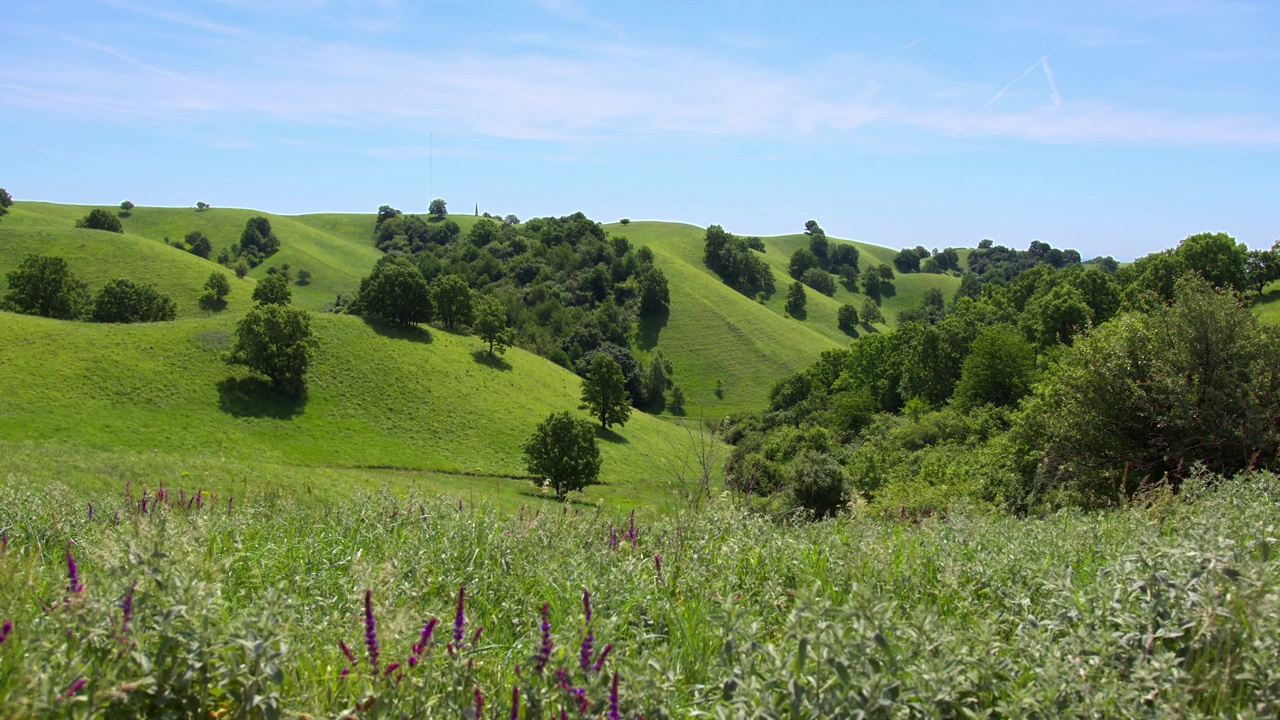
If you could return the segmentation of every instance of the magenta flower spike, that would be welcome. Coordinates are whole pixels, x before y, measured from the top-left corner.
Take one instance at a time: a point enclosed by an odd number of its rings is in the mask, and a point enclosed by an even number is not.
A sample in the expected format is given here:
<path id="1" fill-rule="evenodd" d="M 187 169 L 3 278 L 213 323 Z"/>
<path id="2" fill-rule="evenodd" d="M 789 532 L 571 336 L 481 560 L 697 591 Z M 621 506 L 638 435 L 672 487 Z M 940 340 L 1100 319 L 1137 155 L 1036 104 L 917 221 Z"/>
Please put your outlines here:
<path id="1" fill-rule="evenodd" d="M 355 655 L 346 643 L 342 639 L 339 642 L 340 649 L 349 661 L 350 665 L 354 666 L 357 662 Z"/>
<path id="2" fill-rule="evenodd" d="M 610 696 L 610 709 L 608 715 L 609 720 L 621 720 L 621 716 L 619 710 L 619 702 L 618 689 L 619 677 L 616 671 L 613 675 Z"/>
<path id="3" fill-rule="evenodd" d="M 594 648 L 594 638 L 593 633 L 589 627 L 581 642 L 580 649 L 580 666 L 583 671 L 590 669 Z"/>
<path id="4" fill-rule="evenodd" d="M 383 672 L 384 676 L 388 676 L 392 673 L 396 671 L 400 666 L 400 662 L 391 662 Z"/>
<path id="5" fill-rule="evenodd" d="M 433 618 L 424 626 L 419 641 L 413 646 L 413 654 L 415 657 L 422 654 L 426 649 L 430 642 L 435 628 L 438 622 L 437 618 Z"/>
<path id="6" fill-rule="evenodd" d="M 122 634 L 128 634 L 130 630 L 133 613 L 134 594 L 137 581 L 133 581 L 130 585 L 122 601 L 122 623 L 121 630 Z"/>
<path id="7" fill-rule="evenodd" d="M 0 534 L 0 554 L 6 554 L 9 542 L 7 537 L 7 533 L 3 533 L 5 534 Z"/>
<path id="8" fill-rule="evenodd" d="M 465 627 L 466 621 L 464 609 L 465 593 L 465 585 L 460 585 L 454 622 L 453 645 L 460 649 L 465 636 Z"/>
<path id="9" fill-rule="evenodd" d="M 510 720 L 518 720 L 519 712 L 519 691 L 518 686 L 513 685 L 512 698 L 512 705 L 510 717 Z"/>
<path id="10" fill-rule="evenodd" d="M 551 654 L 553 650 L 553 642 L 551 632 L 551 625 L 549 619 L 549 611 L 548 604 L 544 603 L 541 609 L 542 621 L 540 628 L 542 632 L 542 643 L 535 661 L 535 669 L 540 672 L 544 669 L 550 659 Z"/>
<path id="11" fill-rule="evenodd" d="M 379 647 L 376 629 L 376 622 L 372 607 L 371 590 L 366 590 L 365 599 L 365 640 L 368 653 L 368 659 L 372 670 L 376 673 L 378 669 Z"/>
<path id="12" fill-rule="evenodd" d="M 590 599 L 590 594 L 588 590 L 584 589 L 583 601 L 585 620 L 588 625 L 591 623 L 593 614 Z"/>
<path id="13" fill-rule="evenodd" d="M 654 554 L 654 561 L 657 574 L 661 579 L 662 573 L 662 563 L 660 554 Z"/>
<path id="14" fill-rule="evenodd" d="M 485 704 L 482 692 L 478 686 L 474 692 L 475 714 L 476 719 L 479 720 L 482 718 Z"/>
<path id="15" fill-rule="evenodd" d="M 606 644 L 595 661 L 594 670 L 599 673 L 602 669 L 605 661 L 612 649 L 612 644 Z"/>
<path id="16" fill-rule="evenodd" d="M 69 540 L 66 554 L 68 578 L 68 590 L 69 594 L 80 594 L 83 590 L 83 585 L 80 580 L 78 567 L 71 550 L 71 543 Z"/>
<path id="17" fill-rule="evenodd" d="M 483 626 L 478 626 L 474 634 L 472 639 L 471 644 L 473 648 L 478 646 L 479 641 L 483 632 L 484 628 Z"/>
<path id="18" fill-rule="evenodd" d="M 13 624 L 11 620 L 6 620 L 0 628 L 0 644 L 3 644 L 11 633 L 13 629 Z"/>
<path id="19" fill-rule="evenodd" d="M 87 678 L 81 677 L 73 682 L 67 689 L 64 694 L 68 698 L 73 697 L 80 692 L 88 682 Z"/>

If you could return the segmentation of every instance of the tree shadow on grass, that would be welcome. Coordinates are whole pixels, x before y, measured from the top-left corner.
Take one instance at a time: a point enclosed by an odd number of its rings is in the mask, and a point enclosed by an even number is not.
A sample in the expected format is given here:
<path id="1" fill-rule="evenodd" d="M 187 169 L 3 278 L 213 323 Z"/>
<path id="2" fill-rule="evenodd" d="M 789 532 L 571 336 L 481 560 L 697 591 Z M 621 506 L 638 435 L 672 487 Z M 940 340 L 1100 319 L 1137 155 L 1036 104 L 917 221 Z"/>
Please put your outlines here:
<path id="1" fill-rule="evenodd" d="M 877 328 L 876 329 L 872 323 L 862 322 L 861 325 L 863 331 L 870 333 L 877 333 L 879 332 Z"/>
<path id="2" fill-rule="evenodd" d="M 556 507 L 563 506 L 566 502 L 566 498 L 557 498 L 554 493 L 543 494 L 538 490 L 529 489 L 519 491 L 519 495 L 535 500 L 541 501 Z M 570 494 L 567 498 L 567 502 L 572 505 L 582 508 L 591 509 L 595 508 L 595 504 L 590 502 L 580 497 L 575 497 Z"/>
<path id="3" fill-rule="evenodd" d="M 649 350 L 657 345 L 660 333 L 666 326 L 670 315 L 669 308 L 663 308 L 657 313 L 649 317 L 640 316 L 636 334 L 638 347 L 643 350 Z"/>
<path id="4" fill-rule="evenodd" d="M 857 339 L 860 335 L 857 328 L 854 326 L 842 326 L 838 328 L 845 334 L 853 339 Z"/>
<path id="5" fill-rule="evenodd" d="M 431 343 L 433 339 L 430 331 L 423 327 L 417 326 L 402 326 L 390 324 L 375 318 L 365 316 L 361 318 L 367 326 L 379 335 L 394 339 L 403 339 L 423 343 Z"/>
<path id="6" fill-rule="evenodd" d="M 212 297 L 202 296 L 198 302 L 201 309 L 212 312 L 220 312 L 227 307 L 227 301 L 224 299 L 216 299 Z"/>
<path id="7" fill-rule="evenodd" d="M 807 320 L 807 310 L 803 309 L 799 309 L 794 311 L 790 310 L 785 311 L 787 315 L 798 320 L 803 321 Z"/>
<path id="8" fill-rule="evenodd" d="M 476 350 L 471 353 L 474 360 L 479 364 L 501 371 L 511 371 L 513 366 L 503 358 L 496 354 L 490 355 L 487 350 Z"/>
<path id="9" fill-rule="evenodd" d="M 629 440 L 614 431 L 597 426 L 595 429 L 596 437 L 604 441 L 616 444 L 629 444 Z"/>
<path id="10" fill-rule="evenodd" d="M 274 390 L 269 381 L 255 377 L 238 378 L 228 377 L 217 384 L 219 395 L 219 406 L 222 411 L 237 417 L 248 417 L 282 419 L 290 419 L 303 412 L 306 402 L 305 391 L 297 396 L 284 395 Z"/>

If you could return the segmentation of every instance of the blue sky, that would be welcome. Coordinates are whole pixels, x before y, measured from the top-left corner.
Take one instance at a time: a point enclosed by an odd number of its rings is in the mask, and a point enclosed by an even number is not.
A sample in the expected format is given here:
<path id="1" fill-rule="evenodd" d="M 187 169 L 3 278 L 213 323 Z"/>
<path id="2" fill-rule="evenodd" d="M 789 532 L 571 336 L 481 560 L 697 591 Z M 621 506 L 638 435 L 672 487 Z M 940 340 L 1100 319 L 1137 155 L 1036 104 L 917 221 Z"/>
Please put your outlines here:
<path id="1" fill-rule="evenodd" d="M 831 234 L 889 246 L 971 246 L 984 237 L 1022 248 L 1033 239 L 1124 259 L 1169 246 L 1192 232 L 1226 231 L 1256 248 L 1280 239 L 1280 3 L 1191 0 L 1093 2 L 590 2 L 571 0 L 468 2 L 269 0 L 38 2 L 0 0 L 0 183 L 18 198 L 64 202 L 239 206 L 276 212 L 373 211 L 382 204 L 423 212 L 434 190 L 456 212 L 487 211 L 526 217 L 583 211 L 591 217 L 676 220 L 748 234 L 796 232 L 814 218 Z"/>

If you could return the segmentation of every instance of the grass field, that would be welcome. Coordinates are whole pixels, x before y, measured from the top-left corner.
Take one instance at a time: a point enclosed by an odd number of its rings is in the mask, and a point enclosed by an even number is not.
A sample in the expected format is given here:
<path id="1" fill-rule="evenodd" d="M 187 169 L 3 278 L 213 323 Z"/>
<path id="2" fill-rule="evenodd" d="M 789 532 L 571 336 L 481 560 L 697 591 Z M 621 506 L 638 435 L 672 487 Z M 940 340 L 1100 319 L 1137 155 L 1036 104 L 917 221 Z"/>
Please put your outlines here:
<path id="1" fill-rule="evenodd" d="M 0 313 L 0 393 L 7 401 L 0 418 L 0 434 L 6 441 L 65 446 L 119 454 L 157 453 L 198 463 L 227 460 L 272 475 L 270 468 L 309 466 L 340 473 L 327 481 L 323 472 L 313 474 L 315 484 L 346 482 L 342 473 L 363 467 L 394 467 L 441 473 L 471 473 L 487 476 L 524 474 L 520 444 L 549 412 L 576 409 L 580 387 L 577 376 L 543 359 L 513 348 L 501 359 L 489 359 L 479 339 L 437 331 L 414 333 L 386 330 L 351 316 L 317 315 L 312 320 L 319 342 L 305 400 L 281 400 L 259 380 L 221 361 L 236 322 L 230 315 L 145 325 L 105 326 Z M 689 443 L 684 429 L 675 423 L 636 412 L 626 426 L 601 435 L 604 486 L 592 489 L 585 497 L 627 504 L 666 504 L 672 501 L 664 459 Z M 508 480 L 482 487 L 517 494 L 533 491 L 532 482 Z"/>
<path id="2" fill-rule="evenodd" d="M 781 525 L 720 502 L 700 513 L 664 516 L 624 513 L 547 507 L 517 513 L 380 492 L 318 509 L 277 493 L 193 498 L 197 486 L 173 482 L 159 500 L 153 483 L 88 496 L 49 482 L 0 481 L 0 521 L 8 546 L 0 555 L 0 620 L 13 623 L 0 652 L 0 704 L 4 716 L 211 717 L 553 717 L 673 717 L 1275 717 L 1280 696 L 1280 538 L 1280 483 L 1274 475 L 1251 474 L 1209 491 L 1201 484 L 1143 508 L 1021 519 L 964 512 L 914 525 L 849 516 L 824 522 Z M 591 622 L 585 622 L 583 590 L 590 591 Z"/>

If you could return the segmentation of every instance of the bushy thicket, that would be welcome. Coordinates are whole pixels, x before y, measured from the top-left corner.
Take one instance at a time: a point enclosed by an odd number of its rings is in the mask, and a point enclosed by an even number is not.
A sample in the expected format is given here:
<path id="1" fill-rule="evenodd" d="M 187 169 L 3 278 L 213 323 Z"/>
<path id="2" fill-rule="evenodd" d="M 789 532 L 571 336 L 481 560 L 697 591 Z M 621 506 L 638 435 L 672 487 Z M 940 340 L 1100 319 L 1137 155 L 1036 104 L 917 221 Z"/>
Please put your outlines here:
<path id="1" fill-rule="evenodd" d="M 961 510 L 913 525 L 849 515 L 823 522 L 781 525 L 723 503 L 671 517 L 626 516 L 541 501 L 510 516 L 436 499 L 364 497 L 341 506 L 309 507 L 273 495 L 249 501 L 186 489 L 136 487 L 89 503 L 61 488 L 33 488 L 13 479 L 0 486 L 0 625 L 0 703 L 7 715 L 105 717 L 559 717 L 708 717 L 1099 716 L 1275 717 L 1280 696 L 1280 576 L 1273 529 L 1280 524 L 1280 481 L 1266 473 L 1237 479 L 1197 478 L 1178 499 L 1160 497 L 1147 508 L 1097 514 L 1059 513 L 1036 520 Z"/>
<path id="2" fill-rule="evenodd" d="M 885 513 L 931 512 L 963 498 L 1021 511 L 1067 503 L 1114 505 L 1158 484 L 1176 488 L 1195 465 L 1223 473 L 1276 466 L 1280 456 L 1280 330 L 1258 323 L 1237 291 L 1244 286 L 1250 254 L 1226 235 L 1190 236 L 1175 250 L 1150 256 L 1114 273 L 1067 263 L 1038 262 L 1008 281 L 963 286 L 949 304 L 936 292 L 902 314 L 894 332 L 862 336 L 844 350 L 827 351 L 807 370 L 779 381 L 771 391 L 769 408 L 759 415 L 729 419 L 725 436 L 737 446 L 728 461 L 727 480 L 739 491 L 757 495 L 779 495 L 821 514 L 828 504 L 811 502 L 809 466 L 819 455 L 845 469 L 847 500 L 868 502 Z"/>
<path id="3" fill-rule="evenodd" d="M 156 322 L 173 320 L 176 316 L 176 302 L 149 284 L 140 285 L 123 278 L 110 280 L 95 294 L 91 295 L 86 284 L 77 279 L 63 257 L 34 255 L 26 256 L 16 269 L 6 274 L 9 290 L 0 301 L 0 308 L 19 313 L 66 320 L 84 319 L 95 322 L 116 323 Z"/>

